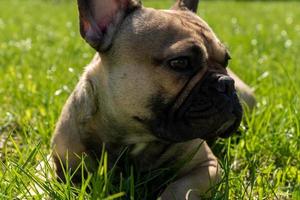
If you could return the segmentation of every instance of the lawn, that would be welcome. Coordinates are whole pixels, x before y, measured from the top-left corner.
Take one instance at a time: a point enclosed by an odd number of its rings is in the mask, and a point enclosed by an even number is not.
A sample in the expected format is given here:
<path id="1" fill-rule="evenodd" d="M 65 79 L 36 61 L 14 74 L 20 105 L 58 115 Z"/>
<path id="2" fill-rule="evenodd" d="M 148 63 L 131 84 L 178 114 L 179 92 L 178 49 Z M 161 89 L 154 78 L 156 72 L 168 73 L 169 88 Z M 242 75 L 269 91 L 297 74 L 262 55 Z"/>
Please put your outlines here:
<path id="1" fill-rule="evenodd" d="M 114 185 L 110 182 L 111 172 L 107 172 L 104 158 L 97 175 L 89 177 L 81 187 L 75 187 L 68 182 L 64 184 L 52 179 L 42 180 L 37 174 L 36 167 L 40 161 L 45 161 L 50 149 L 50 138 L 64 102 L 74 87 L 84 67 L 93 56 L 94 52 L 81 38 L 78 29 L 76 3 L 63 3 L 59 1 L 25 0 L 0 0 L 0 168 L 0 199 L 41 199 L 43 194 L 32 196 L 32 186 L 37 185 L 48 195 L 55 199 L 96 199 L 96 195 L 100 199 L 138 199 L 142 192 L 139 178 L 131 175 Z M 220 140 L 212 146 L 224 170 L 223 180 L 215 189 L 213 199 L 300 199 L 300 55 L 300 2 L 278 2 L 274 3 L 217 1 L 209 2 L 203 1 L 198 14 L 208 21 L 222 41 L 229 47 L 233 59 L 229 66 L 243 79 L 254 88 L 258 102 L 257 107 L 253 112 L 247 113 L 240 129 L 241 134 L 225 140 Z M 143 4 L 159 8 L 169 8 L 171 1 L 148 0 Z M 94 190 L 90 191 L 91 184 Z"/>

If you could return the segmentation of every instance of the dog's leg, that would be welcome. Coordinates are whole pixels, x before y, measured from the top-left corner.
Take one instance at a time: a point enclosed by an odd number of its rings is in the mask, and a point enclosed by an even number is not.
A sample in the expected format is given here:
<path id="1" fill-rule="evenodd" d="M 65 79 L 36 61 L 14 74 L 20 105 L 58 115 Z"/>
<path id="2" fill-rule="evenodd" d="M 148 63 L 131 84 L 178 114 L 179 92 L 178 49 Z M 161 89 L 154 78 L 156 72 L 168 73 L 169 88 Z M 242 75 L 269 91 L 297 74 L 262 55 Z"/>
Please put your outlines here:
<path id="1" fill-rule="evenodd" d="M 65 177 L 63 167 L 71 170 L 75 170 L 80 163 L 80 158 L 84 151 L 85 151 L 85 147 L 84 146 L 81 142 L 78 135 L 78 130 L 76 130 L 76 126 L 74 126 L 74 124 L 68 126 L 68 129 L 64 129 L 67 127 L 67 124 L 71 124 L 73 122 L 59 122 L 63 125 L 57 127 L 63 131 L 58 130 L 53 138 L 52 142 L 53 150 L 53 159 L 55 166 L 56 173 L 57 177 L 64 181 Z"/>
<path id="2" fill-rule="evenodd" d="M 211 187 L 215 185 L 221 178 L 221 173 L 217 158 L 213 154 L 211 150 L 208 145 L 204 142 L 197 153 L 194 158 L 191 162 L 193 169 L 192 169 L 180 178 L 174 182 L 170 184 L 167 188 L 163 193 L 161 197 L 162 200 L 169 200 L 176 199 L 180 200 L 187 199 L 192 200 L 196 199 L 200 199 L 200 196 L 210 196 L 210 191 Z M 189 169 L 184 169 L 185 171 Z"/>
<path id="3" fill-rule="evenodd" d="M 253 109 L 256 103 L 256 102 L 253 91 L 249 86 L 245 83 L 234 73 L 229 69 L 228 68 L 228 72 L 229 76 L 233 78 L 235 82 L 236 88 L 238 92 L 240 98 L 248 107 L 251 111 Z"/>

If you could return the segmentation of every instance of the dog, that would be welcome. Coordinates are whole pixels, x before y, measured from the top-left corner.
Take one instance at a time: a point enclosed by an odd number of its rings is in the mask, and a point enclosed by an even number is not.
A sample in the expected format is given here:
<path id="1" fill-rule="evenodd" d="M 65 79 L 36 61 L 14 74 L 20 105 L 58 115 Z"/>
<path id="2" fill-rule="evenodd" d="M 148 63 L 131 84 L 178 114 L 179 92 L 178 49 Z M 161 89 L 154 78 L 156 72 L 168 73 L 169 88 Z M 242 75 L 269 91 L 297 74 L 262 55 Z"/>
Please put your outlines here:
<path id="1" fill-rule="evenodd" d="M 128 156 L 135 164 L 137 171 L 145 172 L 157 169 L 185 161 L 188 154 L 193 156 L 178 170 L 176 178 L 156 194 L 163 199 L 198 199 L 220 180 L 221 172 L 218 161 L 205 141 L 221 137 L 226 138 L 235 132 L 241 123 L 243 111 L 240 100 L 253 107 L 255 102 L 251 89 L 232 72 L 227 67 L 230 57 L 229 52 L 206 22 L 196 15 L 198 0 L 178 0 L 170 10 L 159 10 L 143 7 L 139 0 L 77 0 L 78 4 L 81 36 L 97 52 L 93 60 L 86 68 L 79 82 L 64 106 L 52 139 L 53 157 L 56 167 L 57 176 L 63 180 L 63 167 L 67 166 L 71 169 L 75 169 L 80 163 L 80 156 L 85 155 L 91 160 L 95 161 L 99 158 L 104 143 L 109 156 L 110 163 L 115 163 L 125 146 L 130 150 Z M 241 94 L 239 99 L 237 93 Z"/>

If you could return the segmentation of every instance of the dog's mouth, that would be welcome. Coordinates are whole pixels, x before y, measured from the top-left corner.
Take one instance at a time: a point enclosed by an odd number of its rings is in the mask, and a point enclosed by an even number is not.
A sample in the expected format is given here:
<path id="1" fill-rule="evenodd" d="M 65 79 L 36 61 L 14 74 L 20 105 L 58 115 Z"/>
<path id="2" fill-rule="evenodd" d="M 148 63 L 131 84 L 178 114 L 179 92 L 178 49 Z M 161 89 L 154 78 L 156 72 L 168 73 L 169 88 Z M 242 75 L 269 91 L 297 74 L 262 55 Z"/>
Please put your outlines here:
<path id="1" fill-rule="evenodd" d="M 193 139 L 199 138 L 207 140 L 219 137 L 228 137 L 238 129 L 242 119 L 242 107 L 240 103 L 234 87 L 234 81 L 229 76 L 215 73 L 207 73 L 193 88 L 181 104 L 174 109 L 174 106 L 165 113 L 169 114 L 158 116 L 154 123 L 152 125 L 153 132 L 157 137 L 168 141 L 181 142 Z"/>

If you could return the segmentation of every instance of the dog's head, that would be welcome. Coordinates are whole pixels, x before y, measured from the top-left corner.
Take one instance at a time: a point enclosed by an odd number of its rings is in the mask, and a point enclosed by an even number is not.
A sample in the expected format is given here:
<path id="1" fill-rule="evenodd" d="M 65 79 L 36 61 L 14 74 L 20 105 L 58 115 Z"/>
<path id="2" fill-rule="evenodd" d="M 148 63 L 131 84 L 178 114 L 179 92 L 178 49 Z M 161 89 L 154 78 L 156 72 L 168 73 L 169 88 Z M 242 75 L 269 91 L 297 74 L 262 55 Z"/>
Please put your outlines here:
<path id="1" fill-rule="evenodd" d="M 78 0 L 80 20 L 81 35 L 90 45 L 100 53 L 102 61 L 102 70 L 105 75 L 105 93 L 109 102 L 111 115 L 124 127 L 139 132 L 147 131 L 158 138 L 170 141 L 180 142 L 196 138 L 208 139 L 219 137 L 227 137 L 237 129 L 241 121 L 242 115 L 242 109 L 235 91 L 234 82 L 228 75 L 226 69 L 230 57 L 228 52 L 205 21 L 192 12 L 197 10 L 197 0 L 180 0 L 169 10 L 157 10 L 143 7 L 139 1 L 133 0 Z"/>

